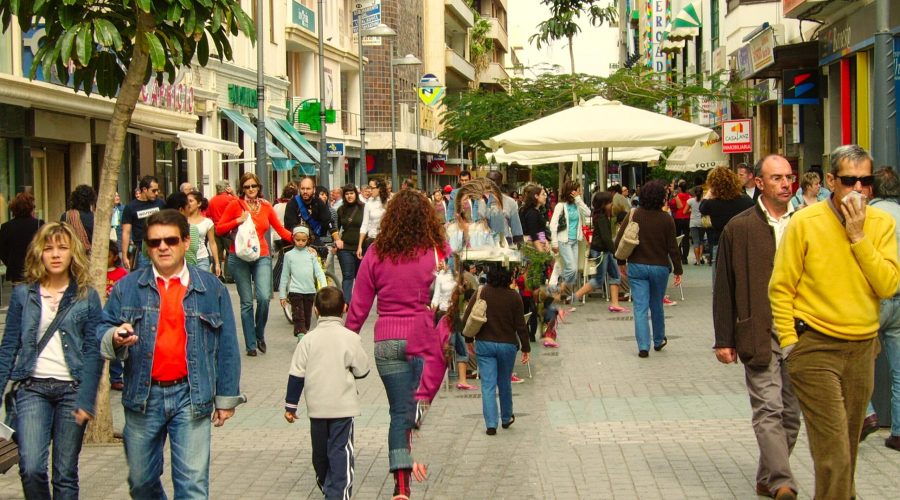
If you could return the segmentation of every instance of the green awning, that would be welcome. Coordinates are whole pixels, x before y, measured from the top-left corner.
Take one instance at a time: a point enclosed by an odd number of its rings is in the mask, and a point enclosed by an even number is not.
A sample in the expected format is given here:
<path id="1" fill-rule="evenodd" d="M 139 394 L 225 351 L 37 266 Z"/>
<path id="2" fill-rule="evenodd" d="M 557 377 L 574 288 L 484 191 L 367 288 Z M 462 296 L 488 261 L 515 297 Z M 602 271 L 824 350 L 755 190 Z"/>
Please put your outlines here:
<path id="1" fill-rule="evenodd" d="M 292 137 L 277 124 L 273 120 L 267 119 L 265 125 L 267 131 L 283 146 L 289 151 L 291 155 L 299 161 L 300 167 L 300 173 L 304 175 L 316 175 L 316 162 L 311 158 L 307 154 Z"/>
<path id="2" fill-rule="evenodd" d="M 274 170 L 288 170 L 292 169 L 297 160 L 290 159 L 270 141 L 266 140 L 265 148 L 267 156 L 272 160 Z M 257 139 L 257 128 L 242 114 L 238 111 L 224 108 L 220 108 L 223 114 L 240 128 L 243 132 L 251 137 L 255 144 Z"/>
<path id="3" fill-rule="evenodd" d="M 320 154 L 316 147 L 311 144 L 290 122 L 284 119 L 274 119 L 282 128 L 285 132 L 289 134 L 314 162 L 318 164 L 320 161 Z"/>

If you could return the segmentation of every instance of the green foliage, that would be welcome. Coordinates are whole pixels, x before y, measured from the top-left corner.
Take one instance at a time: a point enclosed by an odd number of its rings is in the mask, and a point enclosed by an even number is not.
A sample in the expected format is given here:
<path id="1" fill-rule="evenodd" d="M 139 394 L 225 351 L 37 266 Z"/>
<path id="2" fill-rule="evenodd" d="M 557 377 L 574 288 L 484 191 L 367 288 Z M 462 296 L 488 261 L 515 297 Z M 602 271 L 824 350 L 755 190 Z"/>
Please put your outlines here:
<path id="1" fill-rule="evenodd" d="M 479 90 L 447 96 L 444 100 L 446 110 L 442 117 L 443 130 L 438 137 L 449 144 L 462 144 L 468 148 L 481 148 L 484 140 L 521 125 L 572 106 L 572 91 L 585 100 L 599 95 L 638 108 L 656 111 L 659 103 L 666 102 L 675 117 L 685 118 L 694 103 L 701 98 L 717 100 L 726 99 L 738 104 L 750 102 L 754 95 L 752 89 L 747 89 L 738 83 L 723 82 L 719 73 L 707 77 L 688 75 L 676 82 L 669 81 L 643 68 L 619 69 L 608 77 L 583 74 L 542 74 L 535 78 L 513 78 L 508 80 L 508 93 L 495 93 Z"/>
<path id="2" fill-rule="evenodd" d="M 7 30 L 15 14 L 22 30 L 26 31 L 38 25 L 44 25 L 45 34 L 39 41 L 39 47 L 29 77 L 34 78 L 39 68 L 48 80 L 53 68 L 63 80 L 72 67 L 72 80 L 76 91 L 93 92 L 94 85 L 102 96 L 115 97 L 125 77 L 125 70 L 131 60 L 136 44 L 151 55 L 143 81 L 149 81 L 155 71 L 160 81 L 164 72 L 172 83 L 180 66 L 191 66 L 194 56 L 204 66 L 210 57 L 210 39 L 217 58 L 231 59 L 232 53 L 229 37 L 242 32 L 252 38 L 256 37 L 252 21 L 241 8 L 238 0 L 0 0 L 0 19 L 3 31 Z M 151 15 L 152 21 L 141 35 L 138 20 L 142 13 Z"/>
<path id="3" fill-rule="evenodd" d="M 489 20 L 482 17 L 476 12 L 473 11 L 475 19 L 474 26 L 469 30 L 470 40 L 470 47 L 469 45 L 470 59 L 478 72 L 486 68 L 490 61 L 490 55 L 493 50 L 493 40 L 489 35 L 491 28 L 491 24 Z"/>
<path id="4" fill-rule="evenodd" d="M 529 42 L 535 44 L 538 49 L 552 41 L 574 38 L 581 30 L 577 23 L 582 14 L 587 14 L 592 25 L 599 26 L 605 23 L 609 25 L 615 22 L 617 18 L 617 9 L 612 5 L 600 6 L 595 4 L 600 0 L 541 0 L 542 4 L 547 5 L 550 9 L 551 17 L 536 26 L 537 32 L 529 38 Z"/>
<path id="5" fill-rule="evenodd" d="M 524 259 L 526 272 L 525 277 L 525 288 L 529 290 L 536 290 L 542 286 L 546 279 L 546 275 L 544 274 L 545 266 L 549 265 L 554 259 L 553 254 L 549 252 L 542 252 L 529 245 L 523 245 L 521 249 Z"/>

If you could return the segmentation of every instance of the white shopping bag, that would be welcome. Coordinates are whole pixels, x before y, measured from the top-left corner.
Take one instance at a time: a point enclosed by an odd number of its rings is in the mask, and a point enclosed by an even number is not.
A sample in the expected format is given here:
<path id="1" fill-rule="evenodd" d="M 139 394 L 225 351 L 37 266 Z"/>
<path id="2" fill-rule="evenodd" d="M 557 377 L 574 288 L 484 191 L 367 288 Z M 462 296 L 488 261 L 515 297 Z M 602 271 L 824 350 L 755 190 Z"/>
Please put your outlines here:
<path id="1" fill-rule="evenodd" d="M 235 253 L 237 257 L 247 262 L 251 262 L 259 259 L 261 254 L 260 242 L 255 225 L 251 217 L 249 217 L 238 227 L 235 239 Z"/>

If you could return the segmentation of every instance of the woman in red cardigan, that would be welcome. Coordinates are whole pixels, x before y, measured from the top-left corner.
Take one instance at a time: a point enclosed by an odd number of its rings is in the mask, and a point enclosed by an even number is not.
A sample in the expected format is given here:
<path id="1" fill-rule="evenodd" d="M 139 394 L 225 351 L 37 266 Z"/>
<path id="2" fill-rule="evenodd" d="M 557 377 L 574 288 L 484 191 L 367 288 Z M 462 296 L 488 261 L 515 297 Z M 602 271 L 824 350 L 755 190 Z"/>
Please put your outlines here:
<path id="1" fill-rule="evenodd" d="M 246 172 L 240 179 L 241 197 L 229 203 L 216 226 L 216 233 L 220 236 L 224 236 L 235 229 L 249 217 L 253 220 L 260 243 L 260 257 L 253 261 L 244 261 L 236 255 L 233 240 L 227 258 L 227 266 L 235 282 L 240 299 L 241 320 L 247 356 L 257 356 L 257 351 L 266 353 L 266 345 L 264 336 L 272 290 L 272 265 L 270 251 L 265 238 L 266 231 L 271 227 L 285 240 L 291 241 L 291 233 L 285 229 L 270 204 L 261 197 L 261 184 L 259 178 L 251 172 Z M 253 309 L 254 284 L 257 306 L 255 315 Z"/>

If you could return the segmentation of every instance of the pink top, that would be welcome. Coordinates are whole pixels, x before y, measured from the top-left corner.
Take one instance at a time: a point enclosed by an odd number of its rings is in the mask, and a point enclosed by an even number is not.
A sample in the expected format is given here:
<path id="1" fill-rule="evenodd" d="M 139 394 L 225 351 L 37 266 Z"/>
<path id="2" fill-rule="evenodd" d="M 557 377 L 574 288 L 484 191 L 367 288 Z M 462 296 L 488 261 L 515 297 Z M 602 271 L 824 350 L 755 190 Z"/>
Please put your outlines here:
<path id="1" fill-rule="evenodd" d="M 430 304 L 432 294 L 430 288 L 434 280 L 436 267 L 435 254 L 432 248 L 423 249 L 410 261 L 395 263 L 390 260 L 382 260 L 377 252 L 376 246 L 372 245 L 363 258 L 354 284 L 353 297 L 345 325 L 349 329 L 358 333 L 368 316 L 377 295 L 377 318 L 374 329 L 374 341 L 393 340 L 405 340 L 414 331 L 422 325 L 422 314 L 433 318 L 433 312 L 427 309 Z M 450 251 L 449 247 L 445 247 L 441 255 L 448 255 Z"/>

